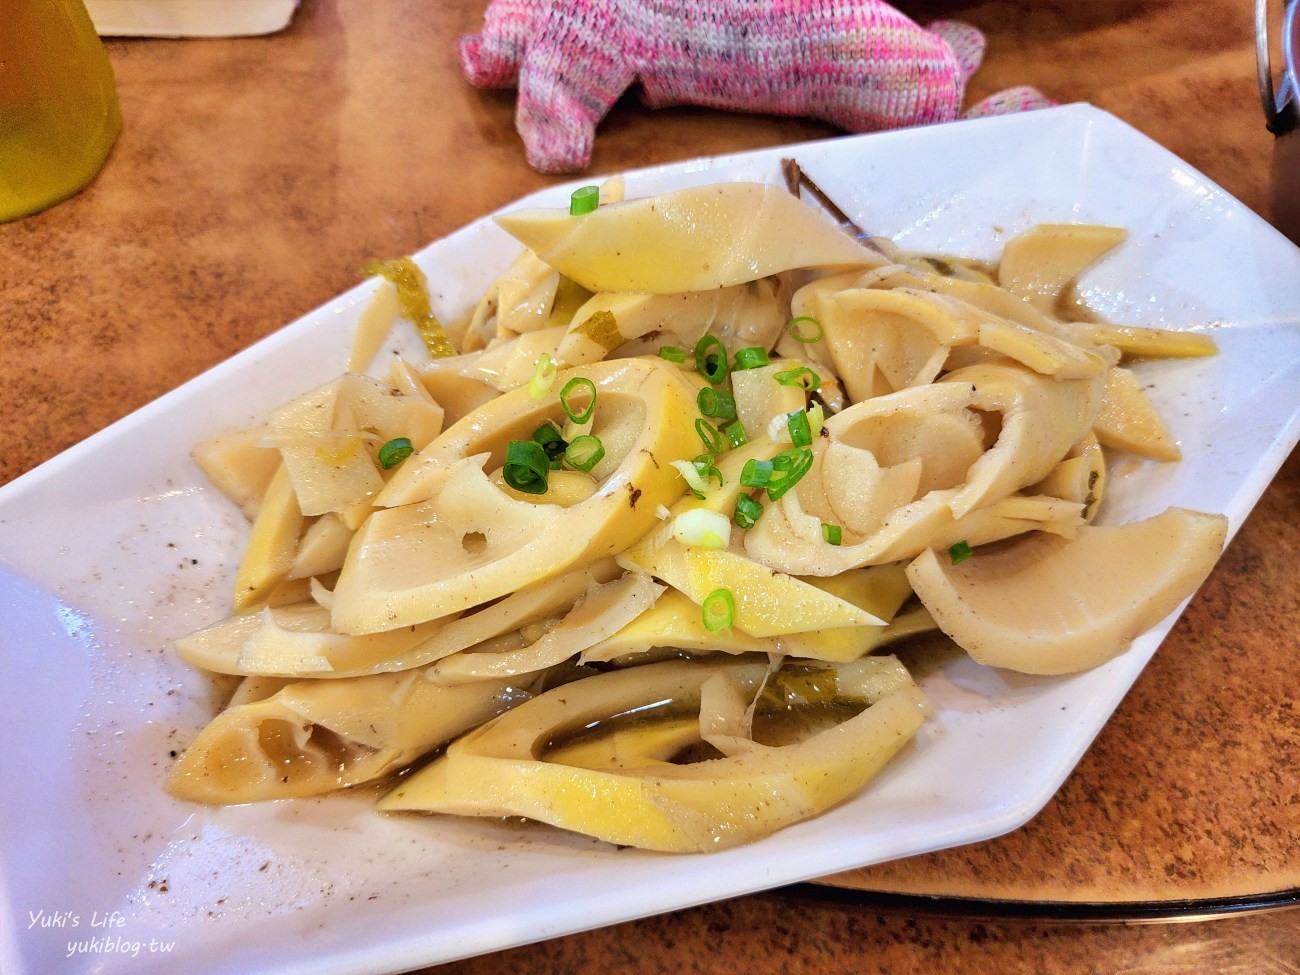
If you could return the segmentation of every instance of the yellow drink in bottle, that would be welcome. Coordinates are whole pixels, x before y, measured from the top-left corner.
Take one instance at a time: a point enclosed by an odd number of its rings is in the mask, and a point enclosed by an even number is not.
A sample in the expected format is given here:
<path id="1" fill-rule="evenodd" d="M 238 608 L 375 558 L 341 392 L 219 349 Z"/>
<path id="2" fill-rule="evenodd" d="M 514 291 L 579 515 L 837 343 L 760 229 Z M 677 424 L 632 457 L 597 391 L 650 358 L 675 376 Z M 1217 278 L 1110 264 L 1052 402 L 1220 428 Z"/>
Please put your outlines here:
<path id="1" fill-rule="evenodd" d="M 0 222 L 36 212 L 76 193 L 97 175 L 122 125 L 112 69 L 106 53 L 81 0 L 0 0 Z"/>

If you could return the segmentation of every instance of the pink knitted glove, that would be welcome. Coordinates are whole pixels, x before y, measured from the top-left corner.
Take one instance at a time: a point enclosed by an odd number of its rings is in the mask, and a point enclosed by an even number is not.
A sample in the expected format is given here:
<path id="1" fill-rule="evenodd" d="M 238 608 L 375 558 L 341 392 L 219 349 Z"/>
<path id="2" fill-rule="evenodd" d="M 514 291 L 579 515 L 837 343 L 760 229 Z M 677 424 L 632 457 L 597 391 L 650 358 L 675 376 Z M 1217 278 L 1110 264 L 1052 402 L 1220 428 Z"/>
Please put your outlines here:
<path id="1" fill-rule="evenodd" d="M 493 0 L 486 12 L 482 32 L 461 38 L 460 53 L 465 76 L 478 87 L 519 87 L 516 121 L 530 165 L 544 173 L 578 172 L 589 163 L 596 126 L 626 89 L 639 80 L 644 100 L 651 108 L 687 104 L 750 112 L 816 117 L 856 132 L 952 120 L 959 114 L 965 83 L 983 59 L 984 37 L 972 27 L 943 20 L 923 29 L 882 0 Z"/>
<path id="2" fill-rule="evenodd" d="M 962 118 L 976 118 L 1015 113 L 1049 107 L 1058 104 L 1033 87 L 1019 86 L 1000 91 L 984 99 L 963 112 Z"/>

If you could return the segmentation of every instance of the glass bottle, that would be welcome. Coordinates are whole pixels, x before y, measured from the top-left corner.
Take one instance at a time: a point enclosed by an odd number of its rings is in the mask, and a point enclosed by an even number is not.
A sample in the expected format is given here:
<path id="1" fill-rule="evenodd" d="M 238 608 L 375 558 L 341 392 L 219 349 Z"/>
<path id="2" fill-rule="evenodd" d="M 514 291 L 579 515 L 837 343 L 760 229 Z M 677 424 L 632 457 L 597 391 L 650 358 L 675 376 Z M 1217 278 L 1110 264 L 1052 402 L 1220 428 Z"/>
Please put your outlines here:
<path id="1" fill-rule="evenodd" d="M 67 198 L 86 186 L 99 172 L 122 126 L 112 67 L 82 0 L 0 0 L 0 222 L 34 213 Z"/>

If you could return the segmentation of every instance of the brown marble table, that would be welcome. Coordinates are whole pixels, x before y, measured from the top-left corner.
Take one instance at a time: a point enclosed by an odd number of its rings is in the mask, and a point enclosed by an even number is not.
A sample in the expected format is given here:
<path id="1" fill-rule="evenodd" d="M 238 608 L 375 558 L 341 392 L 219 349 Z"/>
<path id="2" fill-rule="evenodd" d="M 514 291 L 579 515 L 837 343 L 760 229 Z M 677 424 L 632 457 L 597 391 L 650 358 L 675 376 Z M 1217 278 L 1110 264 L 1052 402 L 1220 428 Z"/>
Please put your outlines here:
<path id="1" fill-rule="evenodd" d="M 478 25 L 484 0 L 306 0 L 290 29 L 273 37 L 224 40 L 116 40 L 109 43 L 127 124 L 105 170 L 87 191 L 50 211 L 0 228 L 0 482 L 11 479 L 351 286 L 365 260 L 409 252 L 551 180 L 527 168 L 512 122 L 513 95 L 475 91 L 459 75 L 453 39 Z M 1284 903 L 1300 886 L 1300 721 L 1294 699 L 1300 594 L 1294 562 L 1300 547 L 1300 461 L 1293 455 L 1156 657 L 1056 798 L 1027 827 L 994 841 L 829 878 L 822 884 L 757 895 L 445 966 L 439 972 L 1013 972 L 1293 971 L 1300 956 L 1300 911 L 1245 912 L 1252 903 Z M 1106 108 L 1178 153 L 1252 208 L 1265 212 L 1270 148 L 1256 93 L 1251 10 L 1247 0 L 933 0 L 898 4 L 918 20 L 959 16 L 988 32 L 989 56 L 969 88 L 972 99 L 1013 84 L 1034 84 L 1059 101 L 1085 100 Z M 598 132 L 594 172 L 832 136 L 836 130 L 816 122 L 683 109 L 650 112 L 629 98 L 618 105 Z M 1227 919 L 1179 925 L 1077 924 L 1062 918 L 1150 917 L 1177 909 L 1229 912 Z"/>

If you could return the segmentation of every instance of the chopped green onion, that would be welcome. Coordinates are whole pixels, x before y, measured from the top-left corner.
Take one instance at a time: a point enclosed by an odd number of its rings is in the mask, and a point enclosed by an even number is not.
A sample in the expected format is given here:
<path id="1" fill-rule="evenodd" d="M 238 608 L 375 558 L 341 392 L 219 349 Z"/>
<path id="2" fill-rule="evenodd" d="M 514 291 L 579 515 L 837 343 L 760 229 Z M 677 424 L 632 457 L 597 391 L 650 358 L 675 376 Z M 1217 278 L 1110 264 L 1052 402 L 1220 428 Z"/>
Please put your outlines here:
<path id="1" fill-rule="evenodd" d="M 842 528 L 838 525 L 826 523 L 821 523 L 821 529 L 822 537 L 829 544 L 838 546 L 842 544 Z"/>
<path id="2" fill-rule="evenodd" d="M 685 546 L 710 549 L 720 549 L 726 547 L 730 537 L 731 523 L 723 514 L 703 508 L 691 508 L 676 516 L 673 521 L 673 536 Z"/>
<path id="3" fill-rule="evenodd" d="M 754 458 L 746 461 L 742 469 L 739 480 L 740 485 L 745 488 L 765 488 L 770 481 L 773 470 L 773 462 Z"/>
<path id="4" fill-rule="evenodd" d="M 503 476 L 507 485 L 516 490 L 528 494 L 543 494 L 547 492 L 550 461 L 541 445 L 532 440 L 526 441 L 515 440 L 508 443 L 505 462 L 503 469 Z"/>
<path id="5" fill-rule="evenodd" d="M 663 346 L 658 349 L 658 356 L 664 360 L 678 364 L 684 364 L 687 359 L 687 352 L 679 347 L 671 346 Z"/>
<path id="6" fill-rule="evenodd" d="M 413 453 L 413 445 L 409 438 L 401 437 L 387 441 L 378 449 L 378 460 L 382 469 L 387 470 L 394 468 Z"/>
<path id="7" fill-rule="evenodd" d="M 706 481 L 715 477 L 721 487 L 726 483 L 719 469 L 713 463 L 713 454 L 704 452 L 693 459 L 692 463 L 701 477 Z"/>
<path id="8" fill-rule="evenodd" d="M 772 458 L 772 476 L 766 487 L 769 498 L 774 501 L 779 499 L 797 483 L 810 470 L 813 460 L 812 450 L 807 447 L 791 447 Z"/>
<path id="9" fill-rule="evenodd" d="M 593 435 L 585 434 L 574 438 L 564 452 L 564 460 L 570 467 L 588 474 L 605 456 L 605 449 L 600 439 Z"/>
<path id="10" fill-rule="evenodd" d="M 591 418 L 596 404 L 597 392 L 593 381 L 584 377 L 575 377 L 567 381 L 560 394 L 560 403 L 569 419 L 579 425 L 587 423 Z M 586 410 L 580 414 L 576 413 L 569 400 L 576 392 L 587 391 L 590 397 Z"/>
<path id="11" fill-rule="evenodd" d="M 821 339 L 823 334 L 823 329 L 819 320 L 810 316 L 799 316 L 792 319 L 787 327 L 788 334 L 796 341 L 807 344 L 815 342 Z"/>
<path id="12" fill-rule="evenodd" d="M 703 443 L 706 450 L 714 454 L 722 452 L 726 446 L 721 432 L 701 418 L 695 421 L 695 428 Z"/>
<path id="13" fill-rule="evenodd" d="M 807 413 L 811 435 L 815 437 L 821 434 L 824 425 L 825 413 L 823 406 L 820 402 L 814 401 L 808 408 Z"/>
<path id="14" fill-rule="evenodd" d="M 738 527 L 745 529 L 753 528 L 763 509 L 763 505 L 753 497 L 742 493 L 737 499 L 734 512 L 734 519 Z"/>
<path id="15" fill-rule="evenodd" d="M 554 423 L 548 420 L 535 430 L 531 439 L 542 446 L 549 460 L 553 462 L 563 456 L 568 444 L 563 438 L 561 432 Z"/>
<path id="16" fill-rule="evenodd" d="M 973 554 L 972 549 L 967 541 L 963 540 L 957 542 L 950 546 L 949 551 L 950 558 L 953 565 L 959 564 L 969 558 Z"/>
<path id="17" fill-rule="evenodd" d="M 787 426 L 792 443 L 797 447 L 809 447 L 812 442 L 812 434 L 807 414 L 802 410 L 795 410 L 787 415 Z"/>
<path id="18" fill-rule="evenodd" d="M 675 460 L 670 463 L 679 473 L 686 482 L 693 496 L 700 500 L 704 498 L 704 493 L 707 489 L 707 483 L 696 465 L 692 462 L 681 460 Z"/>
<path id="19" fill-rule="evenodd" d="M 549 353 L 543 353 L 536 361 L 534 372 L 528 384 L 529 395 L 534 399 L 542 399 L 549 391 L 557 374 L 557 366 Z"/>
<path id="20" fill-rule="evenodd" d="M 761 347 L 747 347 L 736 351 L 734 358 L 734 369 L 738 371 L 761 367 L 770 364 L 770 358 L 766 350 Z"/>
<path id="21" fill-rule="evenodd" d="M 737 419 L 726 426 L 723 430 L 724 435 L 732 448 L 740 447 L 749 442 L 749 438 L 740 420 Z"/>
<path id="22" fill-rule="evenodd" d="M 724 390 L 719 390 L 709 386 L 701 389 L 697 396 L 697 406 L 701 414 L 707 417 L 725 420 L 735 419 L 737 415 L 735 398 Z"/>
<path id="23" fill-rule="evenodd" d="M 707 334 L 699 339 L 693 352 L 698 372 L 707 379 L 709 383 L 716 386 L 725 381 L 729 373 L 728 356 L 724 345 L 715 335 Z"/>
<path id="24" fill-rule="evenodd" d="M 719 588 L 708 594 L 703 601 L 701 609 L 703 626 L 710 632 L 718 632 L 728 628 L 733 625 L 735 614 L 735 602 L 732 594 L 727 588 Z"/>
<path id="25" fill-rule="evenodd" d="M 777 383 L 787 386 L 800 386 L 809 392 L 820 388 L 821 382 L 820 376 L 810 368 L 806 366 L 802 366 L 776 373 L 774 377 Z"/>
<path id="26" fill-rule="evenodd" d="M 571 216 L 579 216 L 595 211 L 599 204 L 599 187 L 595 185 L 587 185 L 574 190 L 571 195 L 570 212 Z"/>

